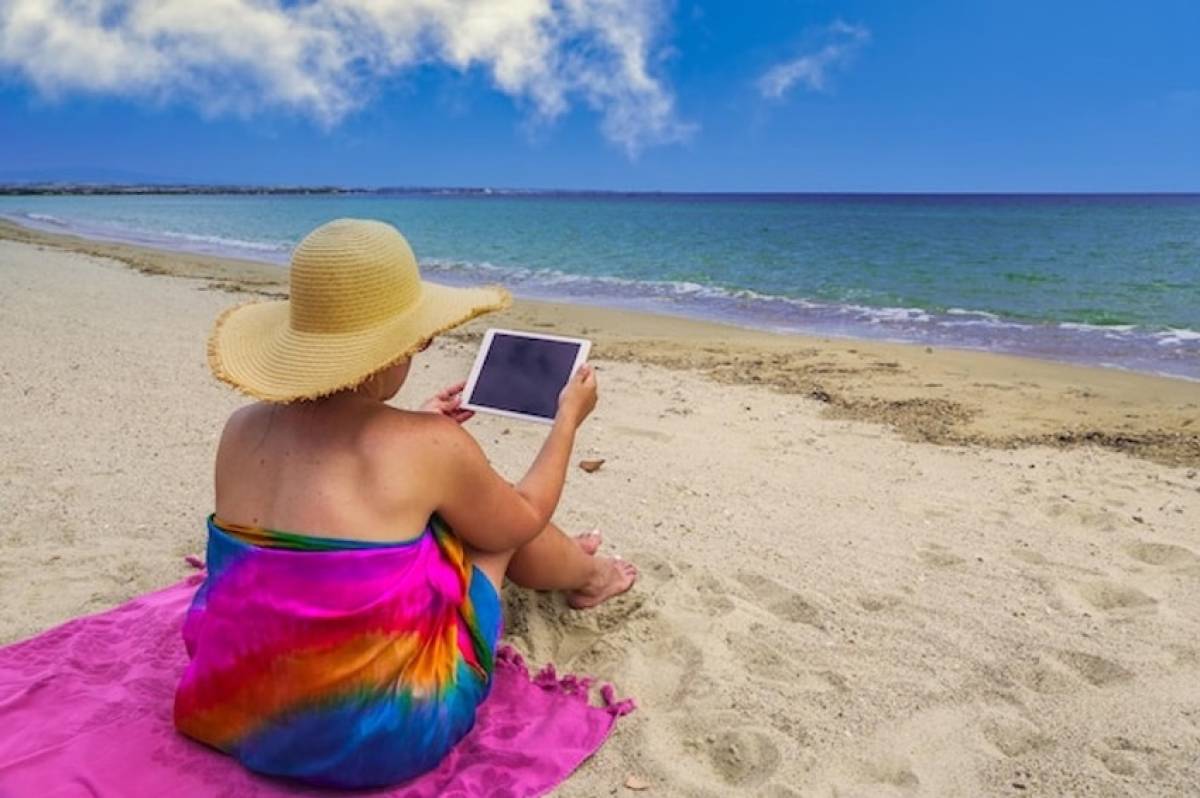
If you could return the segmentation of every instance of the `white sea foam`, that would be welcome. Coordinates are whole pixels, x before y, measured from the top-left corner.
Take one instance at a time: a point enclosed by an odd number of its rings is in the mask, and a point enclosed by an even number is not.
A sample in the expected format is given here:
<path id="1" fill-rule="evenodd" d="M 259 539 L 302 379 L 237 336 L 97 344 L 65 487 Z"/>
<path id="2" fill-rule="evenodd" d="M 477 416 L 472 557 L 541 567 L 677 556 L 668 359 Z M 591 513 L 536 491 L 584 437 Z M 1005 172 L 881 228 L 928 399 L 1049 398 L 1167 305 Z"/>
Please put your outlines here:
<path id="1" fill-rule="evenodd" d="M 1103 325 L 1075 322 L 1061 322 L 1058 326 L 1063 329 L 1092 332 L 1113 333 L 1126 333 L 1136 331 L 1137 325 Z"/>
<path id="2" fill-rule="evenodd" d="M 286 242 L 263 242 L 212 235 L 206 235 L 172 231 L 161 231 L 146 235 L 155 235 L 170 239 L 225 248 L 250 250 L 268 252 L 285 252 L 291 250 L 291 245 Z"/>
<path id="3" fill-rule="evenodd" d="M 565 272 L 555 269 L 533 269 L 522 267 L 500 266 L 487 262 L 471 262 L 443 259 L 428 259 L 422 265 L 446 273 L 514 283 L 537 288 L 578 288 L 580 294 L 590 293 L 595 288 L 628 297 L 634 296 L 673 299 L 708 299 L 744 305 L 749 304 L 767 305 L 858 317 L 873 323 L 929 322 L 934 318 L 922 308 L 879 307 L 814 301 L 809 299 L 763 293 L 750 289 L 701 284 L 691 281 L 650 280 L 603 275 L 589 275 Z"/>
<path id="4" fill-rule="evenodd" d="M 936 322 L 938 326 L 946 328 L 972 328 L 995 329 L 1030 329 L 1033 325 L 1026 323 L 1002 320 L 998 317 L 990 314 L 988 317 L 971 319 L 941 319 Z"/>
<path id="5" fill-rule="evenodd" d="M 1200 341 L 1200 331 L 1191 330 L 1186 328 L 1180 329 L 1173 328 L 1162 332 L 1155 334 L 1156 342 L 1159 346 L 1177 346 L 1182 345 L 1188 342 L 1195 342 Z"/>
<path id="6" fill-rule="evenodd" d="M 979 310 L 971 310 L 954 307 L 946 310 L 946 315 L 957 316 L 973 316 L 985 319 L 996 320 L 1001 319 L 998 315 L 990 312 Z"/>
<path id="7" fill-rule="evenodd" d="M 66 227 L 69 223 L 58 217 L 49 214 L 35 213 L 28 213 L 23 216 L 29 220 Z"/>
<path id="8" fill-rule="evenodd" d="M 763 293 L 749 289 L 700 284 L 692 281 L 650 280 L 603 275 L 588 275 L 564 272 L 556 269 L 533 269 L 522 267 L 500 266 L 487 262 L 471 262 L 443 259 L 429 259 L 423 262 L 427 275 L 439 272 L 456 276 L 501 281 L 535 290 L 564 290 L 571 295 L 592 296 L 597 293 L 619 297 L 666 300 L 710 300 L 743 308 L 748 305 L 816 312 L 825 315 L 839 315 L 859 318 L 873 324 L 924 323 L 932 321 L 933 317 L 922 308 L 871 307 L 862 305 L 819 302 L 802 298 Z"/>
<path id="9" fill-rule="evenodd" d="M 64 229 L 88 237 L 137 244 L 148 244 L 169 248 L 224 253 L 278 253 L 290 251 L 291 244 L 282 241 L 266 242 L 169 230 L 152 230 L 127 226 L 115 223 L 99 224 L 69 220 L 49 214 L 33 212 L 0 215 L 19 223 L 28 222 L 34 227 L 51 226 Z"/>
<path id="10" fill-rule="evenodd" d="M 543 288 L 581 289 L 578 293 L 586 293 L 588 289 L 601 288 L 626 296 L 638 295 L 664 298 L 704 298 L 737 301 L 782 303 L 803 308 L 823 307 L 821 304 L 802 299 L 762 293 L 747 289 L 736 289 L 687 281 L 648 280 L 607 275 L 590 275 L 570 273 L 555 269 L 532 269 L 524 267 L 500 266 L 487 262 L 471 262 L 443 259 L 427 259 L 422 262 L 428 273 L 438 272 Z"/>
<path id="11" fill-rule="evenodd" d="M 565 272 L 556 269 L 501 266 L 489 262 L 442 259 L 428 259 L 422 263 L 426 269 L 469 279 L 504 282 L 534 291 L 542 290 L 552 296 L 564 294 L 601 300 L 605 298 L 679 301 L 706 300 L 752 314 L 767 311 L 772 318 L 791 309 L 802 312 L 805 317 L 842 318 L 879 327 L 901 327 L 931 323 L 940 328 L 969 330 L 976 327 L 982 334 L 989 330 L 1036 334 L 1048 325 L 1010 320 L 988 311 L 953 307 L 937 314 L 916 307 L 872 307 L 859 304 L 824 302 L 686 281 L 644 280 L 606 275 L 589 275 Z M 1063 330 L 1100 335 L 1108 340 L 1122 341 L 1142 331 L 1135 325 L 1100 325 L 1077 322 L 1064 322 L 1053 326 Z M 1168 346 L 1200 340 L 1200 333 L 1190 330 L 1172 330 L 1156 335 L 1158 345 Z M 797 329 L 773 322 L 766 325 L 772 330 Z M 961 341 L 956 346 L 971 346 Z M 803 326 L 804 318 L 795 320 Z"/>
<path id="12" fill-rule="evenodd" d="M 848 309 L 860 314 L 872 324 L 912 322 L 927 322 L 932 321 L 932 317 L 925 310 L 918 308 L 890 307 L 869 307 L 858 305 L 848 305 Z"/>

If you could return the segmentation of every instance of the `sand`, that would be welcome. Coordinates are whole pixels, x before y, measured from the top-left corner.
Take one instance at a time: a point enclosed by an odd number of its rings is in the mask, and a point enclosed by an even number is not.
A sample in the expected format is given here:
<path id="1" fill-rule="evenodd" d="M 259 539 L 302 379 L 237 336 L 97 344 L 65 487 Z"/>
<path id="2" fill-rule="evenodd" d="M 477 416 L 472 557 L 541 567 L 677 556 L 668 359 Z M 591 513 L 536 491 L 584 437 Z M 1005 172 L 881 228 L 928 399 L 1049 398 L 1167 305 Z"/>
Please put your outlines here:
<path id="1" fill-rule="evenodd" d="M 416 405 L 435 388 L 463 377 L 486 322 L 587 334 L 596 340 L 600 408 L 582 429 L 576 459 L 605 458 L 594 474 L 572 467 L 558 520 L 569 530 L 603 529 L 608 550 L 638 561 L 644 578 L 632 593 L 597 610 L 574 613 L 557 597 L 506 588 L 509 640 L 535 661 L 613 681 L 640 710 L 556 793 L 565 796 L 635 794 L 623 786 L 631 774 L 649 784 L 648 795 L 1192 795 L 1200 781 L 1200 384 L 983 354 L 781 336 L 620 312 L 522 302 L 505 318 L 476 324 L 440 340 L 420 360 L 397 403 Z M 224 416 L 244 400 L 208 376 L 202 353 L 209 324 L 224 306 L 247 298 L 227 291 L 284 291 L 271 268 L 5 230 L 0 242 L 0 643 L 19 639 L 89 611 L 99 611 L 188 574 L 183 556 L 202 550 L 204 517 L 211 507 L 211 460 Z M 500 471 L 514 477 L 530 462 L 543 427 L 481 415 L 469 423 Z"/>

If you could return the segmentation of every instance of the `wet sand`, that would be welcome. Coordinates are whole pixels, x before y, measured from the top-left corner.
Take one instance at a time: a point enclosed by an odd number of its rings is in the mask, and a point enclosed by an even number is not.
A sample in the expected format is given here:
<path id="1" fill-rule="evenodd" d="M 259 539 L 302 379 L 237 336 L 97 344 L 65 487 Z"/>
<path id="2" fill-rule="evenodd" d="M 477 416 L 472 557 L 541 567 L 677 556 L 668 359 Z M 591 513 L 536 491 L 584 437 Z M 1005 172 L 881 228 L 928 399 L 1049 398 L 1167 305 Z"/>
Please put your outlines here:
<path id="1" fill-rule="evenodd" d="M 419 361 L 397 403 L 411 406 L 467 372 L 480 331 L 489 323 L 588 335 L 595 340 L 602 404 L 583 429 L 575 457 L 607 460 L 595 474 L 572 468 L 558 519 L 569 530 L 603 529 L 606 549 L 639 562 L 644 578 L 631 593 L 593 612 L 571 612 L 559 597 L 506 587 L 508 639 L 534 662 L 597 675 L 640 703 L 605 747 L 556 793 L 565 796 L 621 795 L 630 774 L 649 784 L 650 795 L 1187 795 L 1200 779 L 1200 463 L 1194 419 L 1200 414 L 1200 385 L 1180 381 L 983 354 L 768 334 L 610 310 L 522 302 L 510 312 L 440 339 Z M 243 399 L 208 376 L 203 345 L 214 316 L 232 303 L 286 290 L 275 267 L 58 239 L 5 226 L 0 243 L 0 404 L 0 507 L 0 642 L 10 642 L 181 578 L 189 572 L 182 557 L 203 549 L 203 519 L 211 507 L 211 466 L 221 422 Z M 480 415 L 469 426 L 502 473 L 517 478 L 536 453 L 543 427 Z"/>

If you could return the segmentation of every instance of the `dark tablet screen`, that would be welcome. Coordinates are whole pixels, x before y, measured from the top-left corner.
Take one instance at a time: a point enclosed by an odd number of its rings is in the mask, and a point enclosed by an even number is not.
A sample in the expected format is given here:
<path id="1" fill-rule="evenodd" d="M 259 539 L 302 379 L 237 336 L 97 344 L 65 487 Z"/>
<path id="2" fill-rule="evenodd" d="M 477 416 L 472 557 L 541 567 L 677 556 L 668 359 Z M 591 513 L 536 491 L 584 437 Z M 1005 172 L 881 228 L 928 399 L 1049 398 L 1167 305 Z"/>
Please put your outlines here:
<path id="1" fill-rule="evenodd" d="M 517 336 L 498 332 L 493 335 L 490 347 L 478 374 L 472 393 L 468 400 L 472 404 L 551 419 L 556 415 L 559 395 L 571 375 L 580 346 L 578 343 Z"/>

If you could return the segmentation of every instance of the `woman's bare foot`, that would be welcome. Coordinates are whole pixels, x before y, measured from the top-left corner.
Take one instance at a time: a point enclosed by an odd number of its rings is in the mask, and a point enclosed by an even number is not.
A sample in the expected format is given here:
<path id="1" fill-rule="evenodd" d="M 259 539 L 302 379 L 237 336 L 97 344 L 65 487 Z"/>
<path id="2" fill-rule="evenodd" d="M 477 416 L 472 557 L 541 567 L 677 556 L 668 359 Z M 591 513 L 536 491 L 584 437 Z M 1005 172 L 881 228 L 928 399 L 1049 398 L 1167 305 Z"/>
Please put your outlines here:
<path id="1" fill-rule="evenodd" d="M 628 591 L 636 581 L 638 573 L 636 566 L 618 558 L 596 557 L 596 571 L 595 576 L 588 585 L 577 591 L 568 592 L 566 596 L 569 606 L 575 609 L 586 609 L 594 607 L 607 600 Z"/>
<path id="2" fill-rule="evenodd" d="M 594 556 L 599 549 L 602 542 L 602 537 L 598 529 L 595 529 L 590 532 L 575 536 L 574 539 L 582 550 L 587 554 Z"/>

